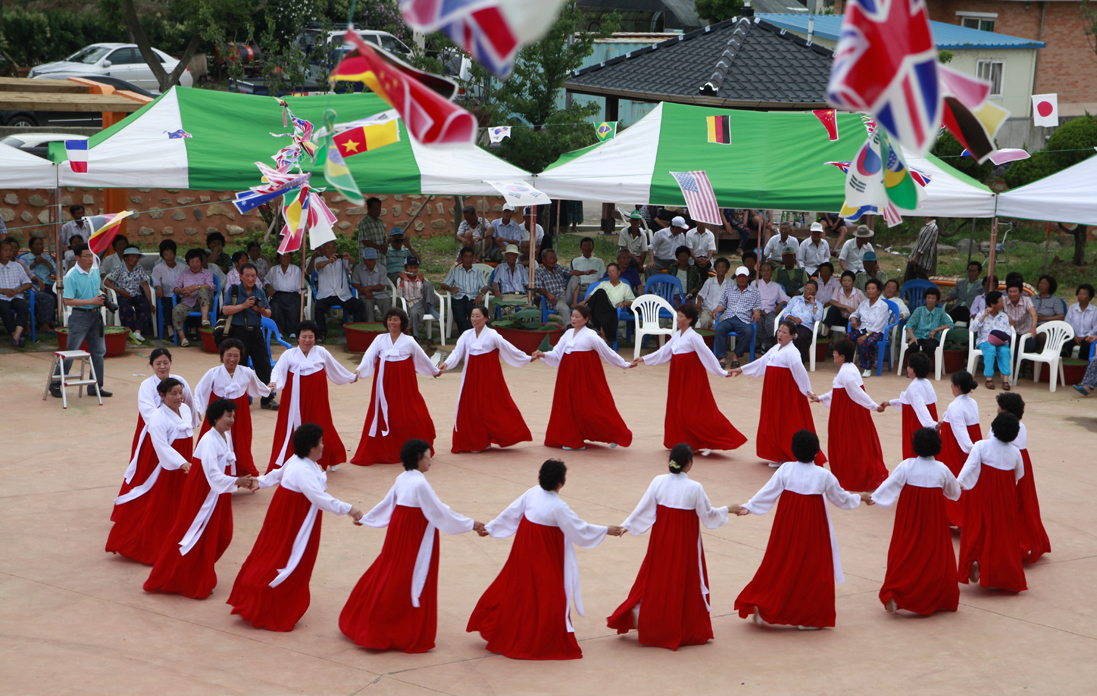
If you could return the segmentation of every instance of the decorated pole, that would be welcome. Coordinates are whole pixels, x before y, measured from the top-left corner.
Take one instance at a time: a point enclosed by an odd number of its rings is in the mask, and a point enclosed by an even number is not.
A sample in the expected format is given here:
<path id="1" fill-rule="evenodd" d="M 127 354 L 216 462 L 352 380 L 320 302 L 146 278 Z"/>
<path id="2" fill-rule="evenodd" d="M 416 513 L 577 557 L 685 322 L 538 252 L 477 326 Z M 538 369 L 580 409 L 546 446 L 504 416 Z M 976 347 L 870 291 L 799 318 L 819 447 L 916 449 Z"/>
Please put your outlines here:
<path id="1" fill-rule="evenodd" d="M 998 229 L 998 221 L 996 216 L 992 220 L 988 265 L 989 266 L 988 277 L 994 276 L 996 283 L 997 279 L 995 267 L 996 259 L 996 249 Z M 993 287 L 987 291 L 997 290 L 997 284 Z"/>
<path id="2" fill-rule="evenodd" d="M 530 205 L 531 217 L 529 228 L 529 262 L 528 266 L 529 272 L 529 280 L 527 290 L 529 304 L 532 306 L 534 301 L 535 268 L 534 259 L 536 244 L 537 210 L 537 205 Z"/>

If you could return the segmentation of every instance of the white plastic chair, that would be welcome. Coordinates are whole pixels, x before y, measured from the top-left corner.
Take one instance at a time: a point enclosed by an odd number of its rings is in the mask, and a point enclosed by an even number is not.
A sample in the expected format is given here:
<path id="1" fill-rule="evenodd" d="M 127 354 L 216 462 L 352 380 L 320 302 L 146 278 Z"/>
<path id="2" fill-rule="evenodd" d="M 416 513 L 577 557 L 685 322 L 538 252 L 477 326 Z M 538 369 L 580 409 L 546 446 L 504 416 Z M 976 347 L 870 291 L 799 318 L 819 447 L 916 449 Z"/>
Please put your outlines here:
<path id="1" fill-rule="evenodd" d="M 941 381 L 943 370 L 944 334 L 948 331 L 939 332 L 939 342 L 937 347 L 934 352 L 935 376 L 936 381 Z M 908 347 L 909 339 L 904 328 L 903 332 L 899 339 L 901 346 L 896 364 L 896 372 L 898 373 L 902 368 Z"/>
<path id="2" fill-rule="evenodd" d="M 61 305 L 62 309 L 62 325 L 67 327 L 69 318 L 74 308 L 65 303 L 62 294 L 55 281 L 53 284 L 54 293 Z M 104 326 L 108 326 L 107 317 L 107 312 L 105 307 L 100 307 L 101 318 Z"/>
<path id="3" fill-rule="evenodd" d="M 664 342 L 666 337 L 672 336 L 676 330 L 673 326 L 669 328 L 661 328 L 659 324 L 660 311 L 664 310 L 675 317 L 675 312 L 672 306 L 665 300 L 657 295 L 645 294 L 634 300 L 632 306 L 635 325 L 635 339 L 634 358 L 640 357 L 640 351 L 644 336 L 658 336 L 660 347 Z"/>
<path id="4" fill-rule="evenodd" d="M 976 338 L 975 332 L 969 327 L 969 347 L 967 365 L 967 371 L 975 377 L 975 369 L 982 354 L 975 344 Z M 1017 337 L 1015 329 L 1011 326 L 1009 327 L 1010 335 L 1010 344 L 1011 356 L 1016 355 Z"/>
<path id="5" fill-rule="evenodd" d="M 1011 377 L 1011 383 L 1016 385 L 1022 361 L 1029 360 L 1033 362 L 1033 382 L 1039 382 L 1042 363 L 1047 363 L 1051 371 L 1049 378 L 1051 392 L 1056 392 L 1057 378 L 1065 384 L 1065 377 L 1061 355 L 1062 347 L 1074 338 L 1075 332 L 1072 326 L 1064 321 L 1051 321 L 1037 327 L 1037 334 L 1046 334 L 1045 346 L 1040 353 L 1027 353 L 1022 348 L 1017 351 L 1015 365 Z M 1019 339 L 1018 344 L 1019 348 L 1024 345 Z"/>
<path id="6" fill-rule="evenodd" d="M 809 359 L 810 371 L 816 371 L 816 350 L 817 342 L 822 325 L 820 320 L 813 325 L 812 339 L 809 349 Z M 782 320 L 786 313 L 787 307 L 778 314 L 774 321 L 774 336 L 775 336 Z"/>

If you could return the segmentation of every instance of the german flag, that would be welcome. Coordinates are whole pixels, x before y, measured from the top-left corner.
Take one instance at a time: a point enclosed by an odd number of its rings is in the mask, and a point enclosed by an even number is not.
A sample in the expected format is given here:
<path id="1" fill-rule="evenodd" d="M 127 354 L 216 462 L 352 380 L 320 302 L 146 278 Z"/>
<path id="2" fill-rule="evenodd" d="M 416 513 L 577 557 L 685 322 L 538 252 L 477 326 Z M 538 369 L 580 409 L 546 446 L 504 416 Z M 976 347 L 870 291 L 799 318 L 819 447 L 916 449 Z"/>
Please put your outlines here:
<path id="1" fill-rule="evenodd" d="M 365 125 L 338 133 L 333 136 L 333 141 L 343 157 L 347 157 L 376 149 L 399 141 L 398 121 L 394 118 L 382 123 Z"/>
<path id="2" fill-rule="evenodd" d="M 720 144 L 731 144 L 729 116 L 710 116 L 706 118 L 707 122 L 708 142 Z"/>

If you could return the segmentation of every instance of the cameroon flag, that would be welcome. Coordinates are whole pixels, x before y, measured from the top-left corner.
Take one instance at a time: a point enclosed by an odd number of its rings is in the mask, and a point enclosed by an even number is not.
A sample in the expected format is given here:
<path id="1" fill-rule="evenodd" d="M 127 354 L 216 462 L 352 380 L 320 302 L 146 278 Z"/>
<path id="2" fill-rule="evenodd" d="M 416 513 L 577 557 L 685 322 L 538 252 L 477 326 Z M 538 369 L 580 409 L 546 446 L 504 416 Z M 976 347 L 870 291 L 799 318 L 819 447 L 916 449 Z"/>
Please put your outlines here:
<path id="1" fill-rule="evenodd" d="M 706 118 L 707 122 L 708 142 L 720 144 L 731 144 L 729 116 L 710 116 Z"/>
<path id="2" fill-rule="evenodd" d="M 397 121 L 394 117 L 386 121 L 374 124 L 368 124 L 349 129 L 338 133 L 333 136 L 333 141 L 343 157 L 347 157 L 388 145 L 399 141 L 399 133 Z"/>

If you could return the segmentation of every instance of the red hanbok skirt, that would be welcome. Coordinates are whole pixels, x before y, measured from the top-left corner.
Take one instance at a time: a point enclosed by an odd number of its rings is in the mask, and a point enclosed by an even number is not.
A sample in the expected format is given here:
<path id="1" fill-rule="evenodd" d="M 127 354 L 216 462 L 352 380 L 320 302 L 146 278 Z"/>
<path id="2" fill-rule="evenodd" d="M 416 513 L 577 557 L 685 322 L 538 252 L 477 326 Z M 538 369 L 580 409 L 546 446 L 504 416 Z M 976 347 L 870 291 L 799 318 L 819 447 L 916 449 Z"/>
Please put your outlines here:
<path id="1" fill-rule="evenodd" d="M 584 446 L 586 441 L 613 443 L 626 447 L 631 444 L 633 435 L 617 411 L 614 400 L 607 383 L 599 354 L 593 350 L 572 352 L 564 355 L 559 365 L 555 386 L 552 408 L 544 442 L 545 446 L 580 448 Z"/>
<path id="2" fill-rule="evenodd" d="M 959 582 L 968 583 L 972 563 L 978 560 L 980 573 L 980 586 L 1016 592 L 1027 590 L 1021 555 L 1021 523 L 1015 473 L 981 464 L 979 479 L 974 488 L 964 492 L 964 518 L 961 533 L 959 568 Z"/>
<path id="3" fill-rule="evenodd" d="M 189 598 L 204 599 L 211 594 L 217 582 L 215 563 L 223 554 L 231 542 L 233 531 L 231 493 L 220 494 L 202 535 L 186 555 L 181 555 L 180 544 L 200 511 L 211 489 L 202 466 L 196 461 L 187 476 L 174 526 L 162 546 L 149 577 L 144 585 L 144 590 L 177 593 Z"/>
<path id="4" fill-rule="evenodd" d="M 434 648 L 437 626 L 437 584 L 439 557 L 439 532 L 434 529 L 434 543 L 427 577 L 422 590 L 417 608 L 412 605 L 411 590 L 415 563 L 428 523 L 420 508 L 397 505 L 392 515 L 381 554 L 359 580 L 342 611 L 339 621 L 340 630 L 359 646 L 376 650 L 394 649 L 409 653 L 422 653 Z"/>
<path id="5" fill-rule="evenodd" d="M 323 513 L 318 511 L 306 548 L 299 563 L 292 573 L 278 587 L 269 587 L 271 583 L 288 563 L 295 539 L 311 507 L 305 495 L 280 486 L 274 493 L 261 530 L 249 555 L 240 569 L 227 603 L 233 606 L 232 614 L 238 614 L 258 628 L 281 632 L 292 631 L 295 625 L 308 609 L 310 602 L 309 583 L 318 551 Z"/>
<path id="6" fill-rule="evenodd" d="M 742 618 L 747 618 L 757 608 L 762 619 L 767 623 L 811 627 L 833 627 L 835 623 L 835 576 L 828 520 L 823 495 L 799 495 L 786 490 L 781 494 L 764 558 L 753 579 L 736 599 L 735 608 Z"/>
<path id="7" fill-rule="evenodd" d="M 146 435 L 139 452 L 134 477 L 127 483 L 124 479 L 116 498 L 128 493 L 133 488 L 144 483 L 148 477 L 156 468 L 158 464 L 158 459 L 150 436 Z M 122 509 L 118 506 L 112 506 L 110 521 L 117 521 Z M 143 418 L 139 415 L 138 423 L 140 427 L 135 437 L 134 448 L 140 435 L 140 430 L 144 428 Z M 131 453 L 131 462 L 134 457 Z"/>
<path id="8" fill-rule="evenodd" d="M 316 423 L 324 428 L 323 442 L 324 446 L 323 454 L 318 463 L 325 470 L 331 466 L 346 462 L 346 449 L 332 421 L 328 395 L 328 383 L 325 369 L 318 372 L 300 378 L 301 393 L 299 401 L 300 413 L 300 423 Z M 292 398 L 294 373 L 290 372 L 282 395 L 282 406 L 278 411 L 277 421 L 270 459 L 266 473 L 282 466 L 293 454 L 292 441 L 287 445 L 285 453 L 279 462 L 278 456 L 286 437 L 289 417 L 289 407 Z"/>
<path id="9" fill-rule="evenodd" d="M 1033 469 L 1027 448 L 1021 450 L 1025 468 L 1025 476 L 1016 484 L 1020 507 L 1020 528 L 1022 560 L 1029 563 L 1035 563 L 1043 554 L 1051 552 L 1050 541 L 1042 523 L 1039 504 L 1033 476 Z"/>
<path id="10" fill-rule="evenodd" d="M 699 542 L 699 521 L 696 511 L 663 507 L 657 507 L 657 519 L 652 528 L 647 553 L 628 597 L 607 620 L 608 627 L 622 634 L 635 629 L 641 644 L 677 650 L 679 646 L 704 644 L 713 637 L 709 610 L 701 588 L 702 580 L 707 589 L 708 581 L 703 550 Z M 638 618 L 633 612 L 638 607 Z"/>
<path id="11" fill-rule="evenodd" d="M 766 461 L 782 463 L 797 460 L 791 451 L 791 437 L 802 428 L 816 433 L 808 399 L 801 392 L 789 369 L 784 367 L 768 366 L 765 373 L 756 443 L 757 456 Z M 821 448 L 814 462 L 820 467 L 828 461 Z"/>
<path id="12" fill-rule="evenodd" d="M 942 443 L 942 449 L 936 459 L 947 466 L 954 476 L 958 476 L 967 460 L 968 456 L 957 442 L 950 423 L 944 422 L 940 432 Z M 963 492 L 960 501 L 945 500 L 945 509 L 951 526 L 962 527 L 964 516 L 963 508 L 970 493 Z M 979 424 L 967 426 L 968 434 L 972 444 L 983 439 Z"/>
<path id="13" fill-rule="evenodd" d="M 378 387 L 378 371 L 375 366 L 373 377 L 373 390 L 362 432 L 361 439 L 350 463 L 361 466 L 400 463 L 400 450 L 409 439 L 422 439 L 430 444 L 432 457 L 434 453 L 433 443 L 436 436 L 435 428 L 424 400 L 419 392 L 417 378 L 412 358 L 386 363 L 383 385 L 388 407 L 388 423 L 385 422 L 383 413 L 378 412 L 377 435 L 368 436 L 374 419 Z M 387 426 L 389 430 L 388 435 L 381 435 Z"/>
<path id="14" fill-rule="evenodd" d="M 580 659 L 582 652 L 573 633 L 568 631 L 565 618 L 568 608 L 564 580 L 565 536 L 559 528 L 536 524 L 523 517 L 519 526 L 507 561 L 500 573 L 479 600 L 469 620 L 467 632 L 478 631 L 487 642 L 486 649 L 513 659 L 548 660 Z"/>
<path id="15" fill-rule="evenodd" d="M 713 396 L 707 372 L 696 354 L 691 352 L 672 356 L 671 360 L 664 428 L 664 447 L 671 449 L 678 443 L 686 443 L 695 451 L 701 449 L 726 450 L 736 449 L 745 443 L 746 439 L 719 410 Z"/>
<path id="16" fill-rule="evenodd" d="M 248 394 L 244 395 L 233 400 L 237 406 L 234 423 L 231 429 L 231 435 L 236 461 L 238 475 L 249 474 L 253 476 L 259 476 L 252 454 L 252 423 Z M 207 419 L 203 417 L 198 440 L 211 428 Z M 223 398 L 215 393 L 211 393 L 210 403 L 218 399 Z M 288 448 L 292 454 L 292 446 Z"/>
<path id="17" fill-rule="evenodd" d="M 957 611 L 959 590 L 956 578 L 956 558 L 944 503 L 948 501 L 941 488 L 927 488 L 906 484 L 899 496 L 888 557 L 887 573 L 878 597 L 884 605 L 892 598 L 898 608 L 928 616 L 937 611 Z"/>
<path id="18" fill-rule="evenodd" d="M 138 444 L 140 440 L 140 435 L 145 426 L 145 423 L 143 419 L 143 415 L 139 411 L 138 419 L 132 442 L 130 459 L 131 461 L 136 453 Z"/>
<path id="19" fill-rule="evenodd" d="M 917 457 L 913 450 L 912 441 L 913 434 L 918 430 L 924 427 L 919 419 L 912 406 L 908 404 L 904 404 L 902 410 L 902 456 L 903 460 Z M 927 404 L 927 409 L 934 421 L 938 420 L 936 404 Z M 958 473 L 958 468 L 954 474 Z"/>
<path id="20" fill-rule="evenodd" d="M 187 475 L 181 468 L 173 471 L 161 470 L 155 484 L 144 495 L 117 506 L 112 517 L 115 523 L 109 534 L 105 550 L 150 565 L 154 563 L 175 522 Z M 172 447 L 189 461 L 192 457 L 193 443 L 192 438 L 180 438 L 173 442 Z M 152 449 L 151 439 L 146 438 L 148 447 Z"/>
<path id="21" fill-rule="evenodd" d="M 451 451 L 455 453 L 462 452 L 477 452 L 487 449 L 493 443 L 501 447 L 507 447 L 523 442 L 533 441 L 528 427 L 512 398 L 502 373 L 497 349 L 485 354 L 467 356 L 465 371 L 455 425 L 453 430 Z"/>
<path id="22" fill-rule="evenodd" d="M 828 426 L 828 452 L 831 471 L 838 480 L 842 488 L 848 491 L 865 491 L 874 490 L 886 480 L 889 474 L 883 459 L 882 450 L 871 412 L 851 399 L 844 388 L 835 388 L 832 393 L 831 410 Z"/>

